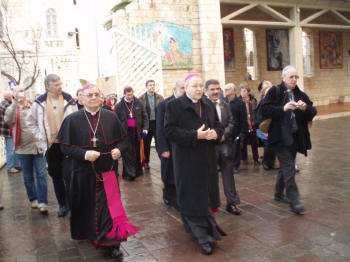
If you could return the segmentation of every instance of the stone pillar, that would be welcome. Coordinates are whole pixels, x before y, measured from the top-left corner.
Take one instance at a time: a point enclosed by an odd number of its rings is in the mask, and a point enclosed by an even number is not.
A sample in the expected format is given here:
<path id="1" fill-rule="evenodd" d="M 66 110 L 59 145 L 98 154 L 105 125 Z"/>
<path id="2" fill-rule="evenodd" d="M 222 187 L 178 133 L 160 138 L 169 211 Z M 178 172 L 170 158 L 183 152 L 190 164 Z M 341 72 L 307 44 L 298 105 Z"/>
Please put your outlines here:
<path id="1" fill-rule="evenodd" d="M 295 23 L 295 27 L 291 28 L 289 31 L 290 56 L 290 64 L 294 66 L 296 68 L 299 75 L 298 85 L 303 91 L 304 89 L 304 80 L 303 59 L 302 37 L 302 29 L 300 25 L 300 9 L 296 6 L 291 9 L 291 19 L 296 22 Z"/>
<path id="2" fill-rule="evenodd" d="M 201 51 L 202 75 L 205 80 L 212 78 L 216 79 L 220 81 L 221 87 L 223 87 L 225 83 L 224 62 L 223 47 L 222 32 L 222 28 L 220 10 L 220 0 L 198 0 L 199 15 L 200 41 Z"/>

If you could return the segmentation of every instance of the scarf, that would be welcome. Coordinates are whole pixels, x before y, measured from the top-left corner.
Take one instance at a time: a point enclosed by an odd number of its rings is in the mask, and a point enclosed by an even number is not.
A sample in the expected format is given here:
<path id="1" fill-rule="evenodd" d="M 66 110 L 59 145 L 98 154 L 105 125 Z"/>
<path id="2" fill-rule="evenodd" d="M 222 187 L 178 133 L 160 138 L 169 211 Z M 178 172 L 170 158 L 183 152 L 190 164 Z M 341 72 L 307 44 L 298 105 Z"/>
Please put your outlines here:
<path id="1" fill-rule="evenodd" d="M 108 207 L 113 223 L 112 229 L 108 233 L 107 231 L 106 237 L 110 239 L 116 238 L 121 239 L 125 239 L 129 236 L 137 233 L 137 231 L 133 225 L 129 222 L 123 204 L 121 200 L 120 191 L 115 171 L 108 171 L 102 173 L 103 181 L 104 188 L 106 193 Z"/>
<path id="2" fill-rule="evenodd" d="M 14 145 L 14 149 L 17 150 L 19 148 L 21 140 L 21 132 L 20 115 L 20 111 L 19 106 L 16 106 L 15 117 L 14 129 L 13 127 L 12 130 L 12 134 Z"/>
<path id="3" fill-rule="evenodd" d="M 64 112 L 64 102 L 63 97 L 61 94 L 58 98 L 57 105 L 57 109 L 56 109 L 58 113 L 57 116 L 57 121 L 54 111 L 52 102 L 50 98 L 49 93 L 46 100 L 46 108 L 45 108 L 49 126 L 50 130 L 49 139 L 49 143 L 51 144 L 55 142 L 57 137 L 58 132 L 63 120 Z"/>

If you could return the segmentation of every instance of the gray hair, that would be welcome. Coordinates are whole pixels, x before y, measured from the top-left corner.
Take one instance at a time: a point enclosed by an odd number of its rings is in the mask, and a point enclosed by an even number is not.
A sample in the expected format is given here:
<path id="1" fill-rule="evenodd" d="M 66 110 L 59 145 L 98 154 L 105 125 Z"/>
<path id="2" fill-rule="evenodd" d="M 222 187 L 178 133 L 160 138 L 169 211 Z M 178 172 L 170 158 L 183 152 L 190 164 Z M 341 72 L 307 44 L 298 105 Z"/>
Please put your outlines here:
<path id="1" fill-rule="evenodd" d="M 236 85 L 233 83 L 229 83 L 225 85 L 224 89 L 231 89 L 235 90 L 236 89 Z"/>
<path id="2" fill-rule="evenodd" d="M 243 82 L 241 82 L 239 86 L 241 90 L 242 89 L 247 89 L 249 93 L 250 91 L 249 84 L 245 81 Z"/>
<path id="3" fill-rule="evenodd" d="M 282 71 L 282 77 L 283 77 L 287 76 L 290 71 L 296 71 L 296 68 L 294 66 L 290 65 L 289 65 L 285 67 L 284 67 Z"/>
<path id="4" fill-rule="evenodd" d="M 54 82 L 61 80 L 59 76 L 56 74 L 50 74 L 46 76 L 44 82 L 45 88 L 47 89 L 50 85 L 53 81 Z"/>
<path id="5" fill-rule="evenodd" d="M 184 82 L 184 81 L 179 79 L 179 81 L 178 79 L 175 83 L 175 87 L 174 85 L 175 88 L 183 87 L 185 83 Z"/>

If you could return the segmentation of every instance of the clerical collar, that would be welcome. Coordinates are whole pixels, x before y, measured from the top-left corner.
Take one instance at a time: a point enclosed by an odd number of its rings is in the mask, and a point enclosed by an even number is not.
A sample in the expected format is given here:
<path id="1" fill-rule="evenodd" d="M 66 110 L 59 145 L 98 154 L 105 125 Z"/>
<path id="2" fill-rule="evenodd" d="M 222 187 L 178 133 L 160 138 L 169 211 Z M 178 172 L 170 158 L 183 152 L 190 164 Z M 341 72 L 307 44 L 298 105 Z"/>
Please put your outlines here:
<path id="1" fill-rule="evenodd" d="M 98 110 L 94 112 L 89 110 L 85 107 L 85 109 L 84 107 L 85 111 L 89 113 L 93 116 L 94 116 L 99 112 L 100 108 L 96 109 Z"/>
<path id="2" fill-rule="evenodd" d="M 195 100 L 188 96 L 187 92 L 186 95 L 193 103 L 196 103 L 200 100 Z"/>

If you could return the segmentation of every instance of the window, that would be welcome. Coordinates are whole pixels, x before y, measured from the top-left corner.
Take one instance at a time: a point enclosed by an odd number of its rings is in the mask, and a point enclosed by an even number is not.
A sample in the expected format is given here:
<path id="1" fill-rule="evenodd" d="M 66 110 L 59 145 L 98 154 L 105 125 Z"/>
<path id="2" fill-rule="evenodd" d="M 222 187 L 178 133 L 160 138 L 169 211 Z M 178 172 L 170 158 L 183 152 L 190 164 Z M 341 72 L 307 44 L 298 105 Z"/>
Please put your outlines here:
<path id="1" fill-rule="evenodd" d="M 313 47 L 313 43 L 311 35 L 305 32 L 302 32 L 302 39 L 303 59 L 303 65 L 304 75 L 305 77 L 309 77 L 313 76 L 313 66 L 312 68 L 313 60 L 313 51 L 312 53 Z"/>
<path id="2" fill-rule="evenodd" d="M 76 27 L 75 30 L 76 45 L 77 49 L 80 49 L 80 42 L 79 35 L 79 31 Z"/>
<path id="3" fill-rule="evenodd" d="M 247 28 L 244 28 L 244 37 L 245 45 L 246 65 L 246 80 L 256 80 L 259 78 L 258 67 L 257 55 L 256 42 L 255 36 L 253 31 Z"/>
<path id="4" fill-rule="evenodd" d="M 0 10 L 0 37 L 1 39 L 4 35 L 4 21 L 2 12 Z"/>
<path id="5" fill-rule="evenodd" d="M 47 37 L 54 38 L 54 37 L 58 37 L 57 22 L 57 15 L 55 10 L 51 8 L 47 10 L 46 15 Z"/>

